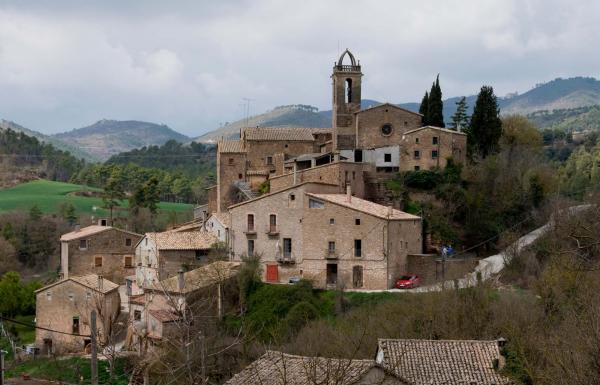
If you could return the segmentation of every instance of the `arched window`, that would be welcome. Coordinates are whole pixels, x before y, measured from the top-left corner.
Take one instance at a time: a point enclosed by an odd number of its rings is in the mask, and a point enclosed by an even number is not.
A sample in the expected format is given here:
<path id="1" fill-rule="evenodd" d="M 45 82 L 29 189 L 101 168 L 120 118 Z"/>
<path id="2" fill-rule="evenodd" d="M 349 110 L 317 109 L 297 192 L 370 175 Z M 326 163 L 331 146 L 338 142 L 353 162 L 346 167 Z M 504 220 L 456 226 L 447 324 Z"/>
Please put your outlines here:
<path id="1" fill-rule="evenodd" d="M 348 78 L 345 82 L 345 95 L 346 99 L 345 100 L 346 103 L 351 103 L 352 101 L 352 79 Z"/>

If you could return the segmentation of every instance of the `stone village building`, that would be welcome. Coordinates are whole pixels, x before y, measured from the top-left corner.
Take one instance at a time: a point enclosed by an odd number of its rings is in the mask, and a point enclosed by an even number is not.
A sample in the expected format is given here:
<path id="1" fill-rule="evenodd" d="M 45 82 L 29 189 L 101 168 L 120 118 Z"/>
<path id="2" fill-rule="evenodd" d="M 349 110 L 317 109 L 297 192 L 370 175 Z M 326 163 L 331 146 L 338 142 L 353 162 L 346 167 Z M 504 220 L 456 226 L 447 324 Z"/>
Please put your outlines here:
<path id="1" fill-rule="evenodd" d="M 312 182 L 306 182 L 246 201 L 230 207 L 231 225 L 232 260 L 239 261 L 245 255 L 260 255 L 263 268 L 263 279 L 267 282 L 286 283 L 292 278 L 302 278 L 310 280 L 318 287 L 336 287 L 374 289 L 386 289 L 391 287 L 398 276 L 405 273 L 407 254 L 421 252 L 421 219 L 416 216 L 350 195 L 349 187 L 347 194 L 339 194 L 337 185 Z"/>
<path id="2" fill-rule="evenodd" d="M 36 344 L 43 354 L 62 354 L 72 352 L 83 352 L 88 346 L 90 342 L 90 312 L 95 309 L 97 313 L 98 340 L 100 345 L 106 342 L 108 333 L 110 333 L 120 311 L 120 298 L 118 290 L 118 285 L 95 274 L 90 274 L 83 276 L 72 276 L 44 287 L 36 291 Z M 44 330 L 40 328 L 51 329 L 62 333 Z"/>
<path id="3" fill-rule="evenodd" d="M 398 171 L 429 170 L 437 167 L 444 168 L 448 157 L 461 164 L 466 158 L 466 134 L 431 126 L 423 127 L 421 115 L 388 103 L 366 108 L 361 107 L 362 70 L 360 64 L 347 49 L 333 66 L 332 83 L 332 128 L 269 128 L 257 127 L 241 129 L 239 140 L 223 140 L 218 143 L 217 154 L 217 184 L 209 189 L 209 201 L 207 209 L 209 213 L 225 210 L 228 206 L 254 197 L 259 186 L 267 181 L 271 183 L 271 191 L 289 187 L 301 181 L 319 181 L 338 184 L 341 194 L 350 182 L 357 197 L 385 204 L 391 203 L 385 183 Z M 350 64 L 344 64 L 345 57 L 350 60 Z"/>
<path id="4" fill-rule="evenodd" d="M 135 272 L 134 258 L 136 245 L 143 235 L 109 226 L 97 225 L 91 225 L 62 235 L 60 239 L 61 249 L 61 269 L 63 278 L 67 278 L 71 275 L 78 276 L 93 274 L 100 275 L 109 280 L 120 284 L 124 283 L 125 278 Z"/>

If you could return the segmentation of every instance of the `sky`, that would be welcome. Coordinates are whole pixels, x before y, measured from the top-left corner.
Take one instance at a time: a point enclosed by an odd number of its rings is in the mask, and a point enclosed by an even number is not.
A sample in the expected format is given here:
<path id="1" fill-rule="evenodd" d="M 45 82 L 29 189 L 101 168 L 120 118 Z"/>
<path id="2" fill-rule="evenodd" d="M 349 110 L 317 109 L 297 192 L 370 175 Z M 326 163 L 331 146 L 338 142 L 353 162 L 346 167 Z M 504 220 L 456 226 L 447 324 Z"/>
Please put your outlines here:
<path id="1" fill-rule="evenodd" d="M 284 104 L 311 104 L 323 110 L 331 108 L 331 73 L 334 60 L 348 47 L 360 61 L 364 72 L 362 98 L 398 103 L 419 101 L 439 72 L 444 98 L 475 94 L 483 84 L 493 85 L 498 96 L 525 91 L 540 83 L 559 77 L 582 76 L 599 77 L 600 2 L 592 0 L 557 1 L 553 0 L 387 0 L 369 1 L 347 0 L 223 0 L 215 1 L 109 0 L 95 1 L 69 0 L 0 0 L 0 117 L 44 133 L 57 133 L 92 124 L 100 119 L 141 120 L 165 124 L 189 136 L 196 137 L 224 123 L 244 118 L 246 102 L 252 115 Z"/>

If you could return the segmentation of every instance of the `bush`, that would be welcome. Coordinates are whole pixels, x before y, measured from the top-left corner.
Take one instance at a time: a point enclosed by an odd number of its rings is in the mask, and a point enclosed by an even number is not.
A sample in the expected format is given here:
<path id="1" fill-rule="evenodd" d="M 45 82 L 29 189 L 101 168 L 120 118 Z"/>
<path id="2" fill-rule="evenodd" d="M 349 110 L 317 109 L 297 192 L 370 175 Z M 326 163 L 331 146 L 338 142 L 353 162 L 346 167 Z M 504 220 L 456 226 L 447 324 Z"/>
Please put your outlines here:
<path id="1" fill-rule="evenodd" d="M 443 180 L 442 175 L 437 171 L 420 170 L 418 171 L 410 171 L 405 173 L 404 180 L 407 187 L 422 189 L 427 190 L 431 190 L 437 187 Z"/>

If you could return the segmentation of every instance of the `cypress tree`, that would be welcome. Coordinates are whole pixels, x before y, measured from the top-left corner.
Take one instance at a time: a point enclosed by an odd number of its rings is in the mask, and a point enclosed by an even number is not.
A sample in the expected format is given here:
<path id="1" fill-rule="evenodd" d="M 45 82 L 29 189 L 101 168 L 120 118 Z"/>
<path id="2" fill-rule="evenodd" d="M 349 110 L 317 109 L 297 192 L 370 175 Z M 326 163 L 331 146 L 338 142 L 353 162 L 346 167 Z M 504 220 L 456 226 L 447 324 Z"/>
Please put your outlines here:
<path id="1" fill-rule="evenodd" d="M 467 135 L 469 156 L 478 155 L 484 158 L 496 152 L 498 148 L 498 143 L 502 133 L 502 123 L 499 115 L 500 113 L 496 97 L 491 86 L 483 86 L 478 94 L 476 102 Z"/>
<path id="2" fill-rule="evenodd" d="M 419 110 L 419 113 L 423 116 L 422 118 L 422 122 L 424 126 L 428 125 L 429 123 L 428 115 L 429 111 L 429 106 L 428 108 L 429 102 L 429 95 L 427 91 L 426 91 L 421 103 Z"/>
<path id="3" fill-rule="evenodd" d="M 469 124 L 469 118 L 467 112 L 468 107 L 466 101 L 466 97 L 463 96 L 457 103 L 456 101 L 457 108 L 456 112 L 452 117 L 452 129 L 456 131 L 462 131 L 467 129 Z"/>
<path id="4" fill-rule="evenodd" d="M 439 82 L 439 73 L 436 80 L 433 84 L 429 95 L 428 108 L 428 124 L 435 126 L 444 128 L 445 126 L 443 115 L 443 108 L 442 93 L 441 88 Z"/>

